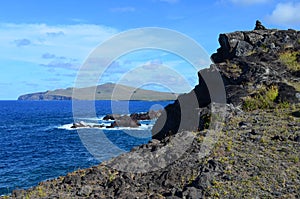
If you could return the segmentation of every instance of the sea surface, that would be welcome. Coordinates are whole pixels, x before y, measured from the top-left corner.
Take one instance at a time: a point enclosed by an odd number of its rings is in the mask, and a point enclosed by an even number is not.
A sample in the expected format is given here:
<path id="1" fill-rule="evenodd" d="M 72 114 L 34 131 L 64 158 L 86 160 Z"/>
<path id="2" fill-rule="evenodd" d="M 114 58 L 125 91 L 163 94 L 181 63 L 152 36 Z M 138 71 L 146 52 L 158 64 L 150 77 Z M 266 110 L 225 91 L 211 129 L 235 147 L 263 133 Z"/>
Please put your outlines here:
<path id="1" fill-rule="evenodd" d="M 0 195 L 7 194 L 16 188 L 23 189 L 36 185 L 41 181 L 61 176 L 78 169 L 85 168 L 98 164 L 102 161 L 118 155 L 120 151 L 110 151 L 110 147 L 113 145 L 125 152 L 136 146 L 146 143 L 151 139 L 151 128 L 155 121 L 143 121 L 141 127 L 137 129 L 127 129 L 117 128 L 107 130 L 103 128 L 102 133 L 105 138 L 101 143 L 101 147 L 108 150 L 98 151 L 96 157 L 90 153 L 83 143 L 79 131 L 70 128 L 74 120 L 73 114 L 72 101 L 0 101 Z M 90 108 L 91 102 L 82 102 L 76 102 L 77 110 L 82 110 L 82 114 L 76 113 L 82 117 L 75 117 L 76 122 L 81 121 L 94 124 L 107 124 L 113 121 L 102 121 L 103 116 L 110 113 L 117 113 L 119 107 L 119 113 L 126 114 L 136 112 L 146 112 L 152 109 L 160 109 L 173 101 L 161 101 L 157 102 L 145 101 L 126 101 L 114 102 L 112 106 L 112 101 L 97 101 L 92 105 L 95 110 L 95 116 L 85 113 L 85 110 Z M 94 137 L 98 131 L 93 131 Z M 128 109 L 124 110 L 127 105 Z"/>

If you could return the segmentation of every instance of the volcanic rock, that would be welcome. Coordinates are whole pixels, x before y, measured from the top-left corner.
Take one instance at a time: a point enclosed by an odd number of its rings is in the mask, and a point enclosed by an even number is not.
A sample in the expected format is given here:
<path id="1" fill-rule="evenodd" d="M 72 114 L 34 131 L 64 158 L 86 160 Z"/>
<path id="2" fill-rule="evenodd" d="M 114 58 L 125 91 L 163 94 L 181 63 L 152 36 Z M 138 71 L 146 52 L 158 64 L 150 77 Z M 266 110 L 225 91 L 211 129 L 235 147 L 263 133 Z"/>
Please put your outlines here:
<path id="1" fill-rule="evenodd" d="M 215 69 L 220 73 L 226 93 L 226 102 L 235 106 L 244 106 L 246 97 L 259 97 L 264 98 L 261 90 L 267 90 L 271 88 L 276 88 L 276 98 L 273 103 L 298 103 L 300 100 L 300 86 L 299 69 L 300 64 L 298 58 L 300 55 L 300 32 L 295 30 L 287 30 L 267 29 L 257 20 L 255 30 L 251 31 L 238 31 L 231 33 L 220 34 L 219 38 L 220 48 L 210 58 L 215 62 L 209 67 Z M 207 109 L 207 105 L 217 101 L 209 98 L 211 94 L 208 90 L 207 83 L 203 80 L 203 75 L 214 77 L 216 76 L 211 69 L 205 69 L 198 73 L 199 79 L 199 83 L 189 94 L 180 95 L 174 103 L 167 106 L 165 110 L 154 126 L 152 132 L 153 138 L 157 139 L 161 139 L 169 135 L 173 135 L 182 130 L 192 130 L 203 129 L 205 124 L 202 119 L 209 113 L 200 110 Z M 281 56 L 288 52 L 288 56 L 296 55 L 295 58 L 290 58 L 293 65 L 298 65 L 298 69 L 291 69 Z M 192 119 L 183 117 L 187 111 Z M 215 91 L 220 93 L 220 98 L 222 95 L 222 91 Z M 190 103 L 196 100 L 197 99 L 195 103 Z"/>

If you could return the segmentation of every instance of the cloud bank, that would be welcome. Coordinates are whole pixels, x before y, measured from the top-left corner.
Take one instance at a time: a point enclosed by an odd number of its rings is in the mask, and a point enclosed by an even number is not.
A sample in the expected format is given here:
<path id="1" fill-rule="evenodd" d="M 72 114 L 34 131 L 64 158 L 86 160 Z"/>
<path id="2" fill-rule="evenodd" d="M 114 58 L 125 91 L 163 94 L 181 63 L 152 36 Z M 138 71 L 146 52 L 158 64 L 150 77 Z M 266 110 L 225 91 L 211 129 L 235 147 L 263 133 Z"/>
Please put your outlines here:
<path id="1" fill-rule="evenodd" d="M 266 17 L 267 21 L 268 21 L 273 24 L 280 25 L 288 26 L 291 25 L 299 25 L 300 23 L 300 2 L 297 3 L 293 2 L 288 2 L 286 3 L 278 3 L 272 13 Z"/>
<path id="2" fill-rule="evenodd" d="M 83 61 L 86 56 L 101 42 L 102 42 L 118 32 L 116 29 L 109 27 L 91 24 L 63 25 L 32 24 L 31 24 L 0 23 L 0 41 L 1 45 L 0 52 L 0 58 L 7 60 L 16 60 L 25 62 L 29 62 L 45 66 L 50 64 L 51 66 L 56 67 L 53 63 L 64 57 L 73 61 L 70 63 L 61 64 L 59 61 L 58 67 L 63 68 L 65 64 L 67 69 L 72 68 L 70 64 L 74 65 L 73 60 L 78 60 Z M 55 58 L 57 60 L 50 60 Z"/>

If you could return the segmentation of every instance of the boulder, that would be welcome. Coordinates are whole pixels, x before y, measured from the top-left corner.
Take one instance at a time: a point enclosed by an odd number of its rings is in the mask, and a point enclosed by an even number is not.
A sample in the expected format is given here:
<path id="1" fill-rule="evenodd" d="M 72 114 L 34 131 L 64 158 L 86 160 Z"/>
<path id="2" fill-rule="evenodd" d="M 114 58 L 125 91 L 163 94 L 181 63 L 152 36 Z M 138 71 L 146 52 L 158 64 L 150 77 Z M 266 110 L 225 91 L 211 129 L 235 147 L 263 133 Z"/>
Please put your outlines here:
<path id="1" fill-rule="evenodd" d="M 109 120 L 113 120 L 117 119 L 121 117 L 121 115 L 117 114 L 108 114 L 104 116 L 103 119 L 103 120 L 107 120 L 105 121 Z"/>
<path id="2" fill-rule="evenodd" d="M 255 26 L 254 30 L 266 30 L 266 29 L 259 20 L 257 20 Z"/>
<path id="3" fill-rule="evenodd" d="M 130 119 L 131 118 L 134 120 L 150 120 L 151 119 L 148 113 L 149 112 L 145 113 L 133 113 L 130 115 Z"/>
<path id="4" fill-rule="evenodd" d="M 85 122 L 81 121 L 79 122 L 72 123 L 74 124 L 69 128 L 74 128 L 72 129 L 79 128 L 101 128 L 105 127 L 104 125 L 100 124 L 96 124 L 90 125 L 92 124 L 86 124 Z"/>
<path id="5" fill-rule="evenodd" d="M 137 120 L 133 120 L 130 116 L 123 116 L 119 118 L 112 123 L 111 124 L 110 126 L 107 126 L 107 128 L 124 127 L 129 127 L 133 128 L 141 126 L 141 125 Z"/>

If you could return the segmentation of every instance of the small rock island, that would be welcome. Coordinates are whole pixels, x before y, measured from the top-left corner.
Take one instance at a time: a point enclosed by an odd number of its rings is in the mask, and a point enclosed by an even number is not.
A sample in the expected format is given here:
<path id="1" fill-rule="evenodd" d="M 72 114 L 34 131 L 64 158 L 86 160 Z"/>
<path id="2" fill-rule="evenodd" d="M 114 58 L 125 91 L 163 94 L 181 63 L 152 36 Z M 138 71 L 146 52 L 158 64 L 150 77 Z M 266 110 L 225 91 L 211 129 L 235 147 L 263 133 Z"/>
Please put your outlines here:
<path id="1" fill-rule="evenodd" d="M 157 111 L 151 110 L 151 111 L 144 113 L 133 113 L 129 115 L 113 114 L 109 114 L 103 117 L 103 120 L 107 121 L 112 120 L 113 122 L 108 126 L 103 125 L 99 124 L 90 125 L 83 122 L 75 122 L 71 127 L 72 129 L 81 128 L 109 128 L 122 127 L 126 127 L 135 128 L 141 126 L 140 121 L 147 120 L 152 120 L 156 119 L 161 115 L 162 111 L 163 110 L 159 110 Z"/>

